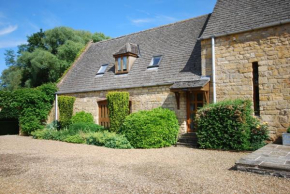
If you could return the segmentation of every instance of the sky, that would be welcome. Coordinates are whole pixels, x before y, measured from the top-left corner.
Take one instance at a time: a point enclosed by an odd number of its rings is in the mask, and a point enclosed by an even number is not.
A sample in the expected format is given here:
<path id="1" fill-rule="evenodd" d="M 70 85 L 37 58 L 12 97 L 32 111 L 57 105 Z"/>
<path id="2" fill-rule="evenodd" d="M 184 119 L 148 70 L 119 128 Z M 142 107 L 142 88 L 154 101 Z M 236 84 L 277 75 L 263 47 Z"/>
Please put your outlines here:
<path id="1" fill-rule="evenodd" d="M 97 32 L 101 32 L 111 37 L 116 37 L 156 27 L 210 13 L 211 13 L 217 0 L 130 0 L 101 0 L 45 0 L 0 0 L 0 73 L 7 67 L 5 64 L 5 58 L 4 54 L 5 50 L 10 49 L 17 51 L 17 45 L 25 44 L 28 36 L 39 31 L 40 29 L 47 30 L 55 27 L 62 26 L 70 27 L 77 30 L 82 30 L 89 31 L 93 33 Z"/>

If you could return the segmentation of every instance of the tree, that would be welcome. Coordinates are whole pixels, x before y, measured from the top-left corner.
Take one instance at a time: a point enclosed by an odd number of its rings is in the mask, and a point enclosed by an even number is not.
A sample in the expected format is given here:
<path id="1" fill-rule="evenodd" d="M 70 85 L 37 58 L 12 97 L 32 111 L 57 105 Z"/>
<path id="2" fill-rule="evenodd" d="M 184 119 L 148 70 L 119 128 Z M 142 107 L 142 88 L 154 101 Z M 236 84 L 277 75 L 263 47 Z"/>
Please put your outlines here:
<path id="1" fill-rule="evenodd" d="M 105 34 L 97 32 L 95 33 L 94 33 L 92 37 L 93 41 L 94 42 L 98 42 L 104 40 L 110 39 L 110 37 L 105 35 Z"/>
<path id="2" fill-rule="evenodd" d="M 0 89 L 12 90 L 19 87 L 35 87 L 48 82 L 56 82 L 61 77 L 63 73 L 74 61 L 78 54 L 92 38 L 95 42 L 110 38 L 102 33 L 96 33 L 93 35 L 89 31 L 76 30 L 66 27 L 58 27 L 45 31 L 41 30 L 27 37 L 27 44 L 23 44 L 18 46 L 17 56 L 13 50 L 7 50 L 5 54 L 5 59 L 6 63 L 9 68 L 4 71 L 3 72 L 0 78 Z"/>
<path id="3" fill-rule="evenodd" d="M 16 65 L 16 61 L 15 60 L 16 56 L 14 51 L 11 49 L 7 49 L 9 50 L 5 50 L 4 56 L 5 54 L 5 60 L 6 66 L 9 66 L 7 67 L 11 66 Z"/>

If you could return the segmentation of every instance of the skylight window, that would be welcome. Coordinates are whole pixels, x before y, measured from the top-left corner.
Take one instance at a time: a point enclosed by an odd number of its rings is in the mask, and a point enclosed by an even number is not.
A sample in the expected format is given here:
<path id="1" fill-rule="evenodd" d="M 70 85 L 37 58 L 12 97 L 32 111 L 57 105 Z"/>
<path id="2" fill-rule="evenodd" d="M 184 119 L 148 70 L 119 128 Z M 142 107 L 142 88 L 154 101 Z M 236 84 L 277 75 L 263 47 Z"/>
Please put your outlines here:
<path id="1" fill-rule="evenodd" d="M 102 65 L 96 75 L 104 74 L 108 66 L 108 64 L 103 64 L 105 65 Z"/>
<path id="2" fill-rule="evenodd" d="M 153 56 L 153 58 L 152 58 L 150 63 L 148 67 L 149 68 L 155 67 L 159 67 L 159 64 L 161 60 L 162 56 Z"/>

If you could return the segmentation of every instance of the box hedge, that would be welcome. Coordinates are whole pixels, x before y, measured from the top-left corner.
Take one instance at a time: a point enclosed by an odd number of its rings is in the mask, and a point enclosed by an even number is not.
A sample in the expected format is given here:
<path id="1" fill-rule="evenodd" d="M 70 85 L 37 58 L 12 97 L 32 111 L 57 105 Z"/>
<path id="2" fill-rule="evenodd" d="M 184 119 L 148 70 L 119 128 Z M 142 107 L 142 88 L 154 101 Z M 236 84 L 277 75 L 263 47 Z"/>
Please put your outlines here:
<path id="1" fill-rule="evenodd" d="M 79 122 L 86 123 L 94 123 L 94 119 L 92 114 L 91 113 L 87 113 L 84 111 L 80 111 L 82 112 L 77 112 L 76 114 L 72 116 L 71 121 L 71 123 L 81 123 Z"/>
<path id="2" fill-rule="evenodd" d="M 201 148 L 219 149 L 230 150 L 249 150 L 256 149 L 264 145 L 264 141 L 268 138 L 268 134 L 266 129 L 266 125 L 262 125 L 257 119 L 253 117 L 252 105 L 250 101 L 246 100 L 236 100 L 232 101 L 224 101 L 213 104 L 208 105 L 199 110 L 198 109 L 196 120 L 198 127 L 197 138 L 198 136 L 198 143 Z M 255 133 L 255 131 L 259 131 L 259 133 Z M 261 124 L 263 127 L 259 127 Z"/>
<path id="3" fill-rule="evenodd" d="M 179 129 L 178 121 L 174 112 L 168 109 L 160 108 L 156 108 L 151 110 L 145 111 L 140 111 L 127 116 L 121 128 L 121 132 L 125 135 L 131 144 L 135 148 L 157 148 L 169 146 L 176 143 L 178 133 Z"/>
<path id="4" fill-rule="evenodd" d="M 106 97 L 107 97 L 109 114 L 110 122 L 110 126 L 109 130 L 113 132 L 118 132 L 126 117 L 129 113 L 129 93 L 127 92 L 109 92 Z"/>
<path id="5" fill-rule="evenodd" d="M 67 127 L 71 124 L 71 120 L 73 113 L 73 106 L 75 101 L 75 97 L 67 96 L 59 96 L 58 99 L 58 103 L 60 115 L 60 121 L 61 127 Z"/>

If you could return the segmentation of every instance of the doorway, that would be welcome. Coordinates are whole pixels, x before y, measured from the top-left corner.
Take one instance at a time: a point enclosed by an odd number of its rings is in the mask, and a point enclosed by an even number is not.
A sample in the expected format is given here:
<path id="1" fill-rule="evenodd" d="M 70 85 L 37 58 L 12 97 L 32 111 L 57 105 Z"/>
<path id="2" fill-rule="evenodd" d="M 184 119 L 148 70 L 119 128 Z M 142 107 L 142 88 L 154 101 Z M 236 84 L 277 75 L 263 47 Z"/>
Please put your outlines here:
<path id="1" fill-rule="evenodd" d="M 195 120 L 196 114 L 198 109 L 202 107 L 203 107 L 204 103 L 204 92 L 187 92 L 187 131 L 188 133 L 197 132 L 197 126 L 194 120 Z"/>

